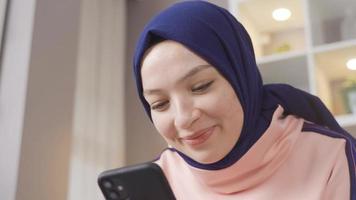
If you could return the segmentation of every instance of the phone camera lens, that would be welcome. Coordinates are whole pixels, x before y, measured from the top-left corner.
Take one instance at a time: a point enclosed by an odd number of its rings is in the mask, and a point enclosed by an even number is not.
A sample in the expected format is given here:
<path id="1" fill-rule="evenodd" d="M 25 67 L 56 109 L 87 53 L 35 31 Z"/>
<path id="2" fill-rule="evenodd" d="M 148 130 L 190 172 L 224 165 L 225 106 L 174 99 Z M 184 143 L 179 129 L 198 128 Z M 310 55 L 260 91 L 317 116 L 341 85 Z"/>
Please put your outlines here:
<path id="1" fill-rule="evenodd" d="M 114 186 L 113 185 L 110 181 L 104 181 L 103 184 L 104 187 L 108 189 L 110 189 Z"/>
<path id="2" fill-rule="evenodd" d="M 118 191 L 120 192 L 124 190 L 124 187 L 122 185 L 118 185 L 120 186 L 117 186 Z"/>
<path id="3" fill-rule="evenodd" d="M 122 185 L 118 185 L 117 188 L 118 193 L 121 198 L 127 198 L 128 196 L 128 194 L 124 187 Z"/>
<path id="4" fill-rule="evenodd" d="M 109 195 L 110 199 L 119 199 L 119 195 L 118 194 L 114 192 L 110 192 Z"/>

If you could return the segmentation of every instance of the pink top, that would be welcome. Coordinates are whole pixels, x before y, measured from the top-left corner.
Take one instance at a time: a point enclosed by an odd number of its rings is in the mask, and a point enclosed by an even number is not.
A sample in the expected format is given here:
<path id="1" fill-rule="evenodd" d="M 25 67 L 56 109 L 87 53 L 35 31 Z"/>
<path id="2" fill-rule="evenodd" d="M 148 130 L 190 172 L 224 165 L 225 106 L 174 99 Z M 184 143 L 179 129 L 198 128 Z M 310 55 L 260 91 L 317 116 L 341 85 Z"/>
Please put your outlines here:
<path id="1" fill-rule="evenodd" d="M 271 124 L 263 135 L 238 162 L 227 168 L 213 171 L 195 168 L 189 165 L 174 151 L 167 150 L 162 153 L 160 159 L 156 161 L 163 170 L 172 188 L 177 200 L 217 200 L 222 199 L 227 200 L 231 199 L 254 200 L 346 200 L 350 199 L 350 178 L 347 158 L 345 152 L 345 140 L 326 136 L 313 132 L 306 132 L 302 131 L 304 120 L 291 116 L 281 119 L 281 110 L 276 109 Z"/>

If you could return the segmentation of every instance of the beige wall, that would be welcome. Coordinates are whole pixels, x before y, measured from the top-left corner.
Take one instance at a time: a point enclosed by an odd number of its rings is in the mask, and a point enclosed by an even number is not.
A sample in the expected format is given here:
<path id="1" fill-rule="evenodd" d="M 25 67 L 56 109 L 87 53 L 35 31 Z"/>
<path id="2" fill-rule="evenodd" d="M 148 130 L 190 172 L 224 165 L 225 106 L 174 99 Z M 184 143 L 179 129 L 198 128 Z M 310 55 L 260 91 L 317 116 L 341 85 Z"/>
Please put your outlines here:
<path id="1" fill-rule="evenodd" d="M 69 169 L 70 145 L 71 140 L 76 66 L 78 30 L 80 0 L 64 0 L 60 1 L 52 0 L 37 0 L 36 2 L 30 60 L 28 73 L 27 92 L 25 107 L 24 123 L 22 132 L 21 151 L 19 166 L 16 199 L 21 200 L 43 200 L 47 199 L 56 200 L 61 200 L 66 199 Z"/>
<path id="2" fill-rule="evenodd" d="M 125 44 L 126 0 L 108 0 L 104 2 L 97 0 L 65 0 L 61 1 L 49 0 L 11 0 L 0 84 L 1 88 L 0 92 L 0 175 L 0 199 L 13 200 L 24 200 L 103 199 L 96 182 L 99 172 L 107 169 L 124 165 L 125 160 L 124 102 L 123 97 L 124 86 Z"/>
<path id="3" fill-rule="evenodd" d="M 125 1 L 111 0 L 87 0 L 82 2 L 81 8 L 80 33 L 78 55 L 78 65 L 76 81 L 76 88 L 74 114 L 74 120 L 72 140 L 71 156 L 68 200 L 76 200 L 80 199 L 91 200 L 96 200 L 104 198 L 103 197 L 97 184 L 97 178 L 99 173 L 110 168 L 122 167 L 125 163 L 125 144 L 124 95 L 125 85 L 124 81 L 125 63 L 125 36 L 126 12 Z"/>

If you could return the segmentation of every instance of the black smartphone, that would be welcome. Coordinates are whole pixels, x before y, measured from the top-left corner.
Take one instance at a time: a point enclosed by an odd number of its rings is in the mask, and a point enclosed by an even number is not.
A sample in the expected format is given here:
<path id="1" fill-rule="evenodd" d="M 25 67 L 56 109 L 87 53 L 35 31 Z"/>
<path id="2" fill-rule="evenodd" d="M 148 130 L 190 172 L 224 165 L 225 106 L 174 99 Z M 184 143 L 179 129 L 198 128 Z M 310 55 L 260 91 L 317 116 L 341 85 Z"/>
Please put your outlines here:
<path id="1" fill-rule="evenodd" d="M 98 182 L 100 188 L 104 196 L 108 200 L 175 200 L 174 195 L 164 174 L 160 167 L 154 163 L 145 163 L 126 167 L 110 170 L 103 172 L 99 175 Z"/>

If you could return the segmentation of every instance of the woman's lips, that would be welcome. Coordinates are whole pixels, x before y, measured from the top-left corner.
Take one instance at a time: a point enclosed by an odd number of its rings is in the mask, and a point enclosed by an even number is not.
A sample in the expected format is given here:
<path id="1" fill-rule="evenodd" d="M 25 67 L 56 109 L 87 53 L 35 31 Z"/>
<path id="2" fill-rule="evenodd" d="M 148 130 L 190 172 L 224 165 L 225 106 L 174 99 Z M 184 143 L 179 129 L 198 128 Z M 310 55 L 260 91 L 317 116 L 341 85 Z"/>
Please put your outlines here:
<path id="1" fill-rule="evenodd" d="M 191 136 L 189 136 L 182 138 L 181 139 L 182 142 L 191 146 L 195 146 L 203 143 L 211 136 L 214 130 L 215 126 L 213 126 L 211 127 L 206 129 L 198 132 L 194 134 Z"/>

